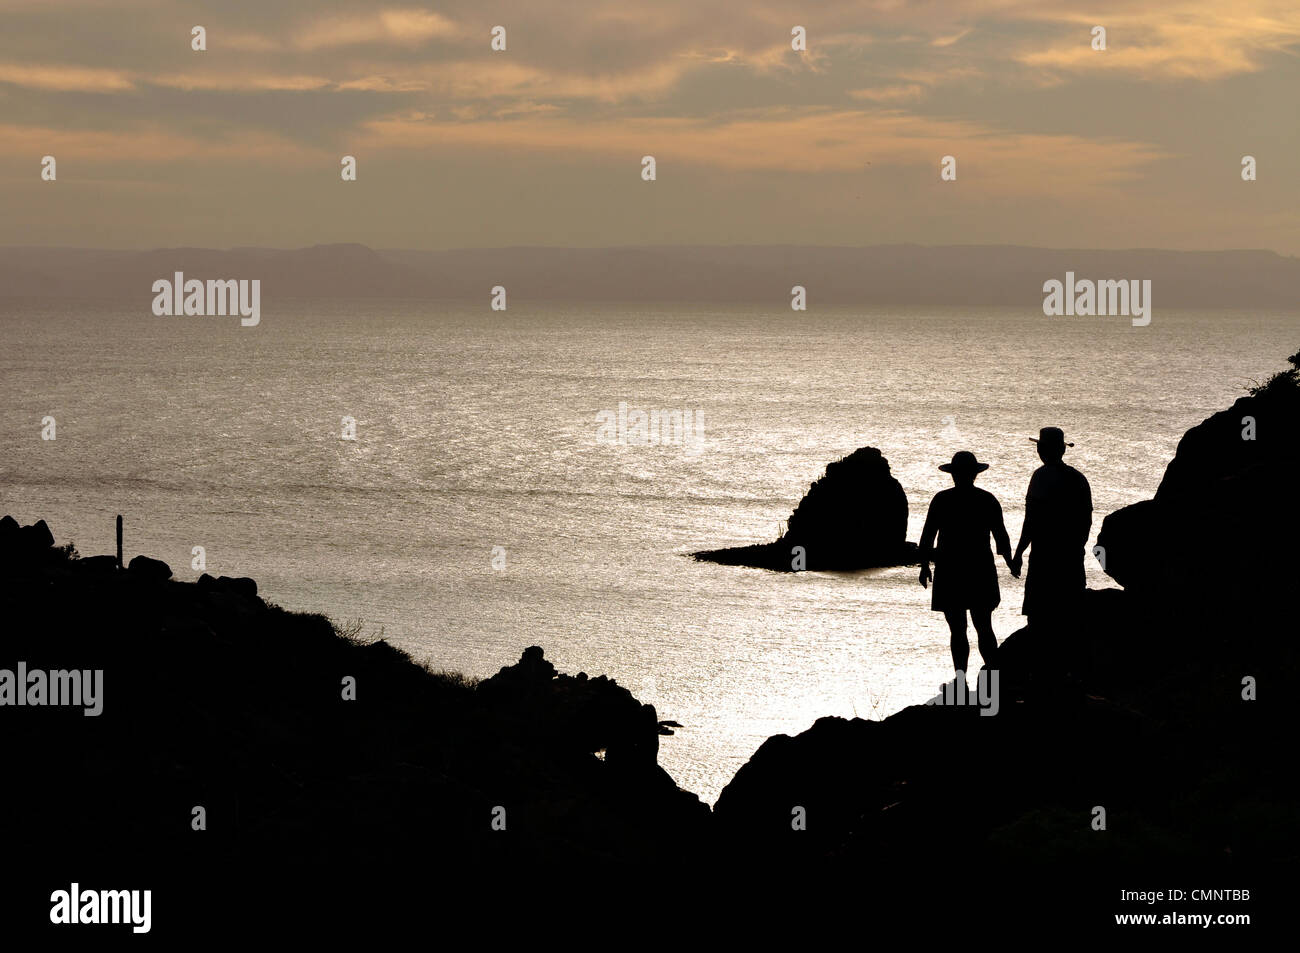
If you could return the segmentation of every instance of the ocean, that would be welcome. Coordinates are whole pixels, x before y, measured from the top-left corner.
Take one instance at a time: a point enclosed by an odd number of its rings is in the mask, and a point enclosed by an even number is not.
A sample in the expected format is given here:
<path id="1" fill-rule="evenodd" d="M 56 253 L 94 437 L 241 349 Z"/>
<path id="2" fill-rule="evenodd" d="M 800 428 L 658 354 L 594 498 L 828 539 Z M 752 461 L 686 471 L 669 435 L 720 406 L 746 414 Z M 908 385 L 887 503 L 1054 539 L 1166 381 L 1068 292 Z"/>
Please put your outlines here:
<path id="1" fill-rule="evenodd" d="M 1060 425 L 1075 446 L 1066 456 L 1092 483 L 1095 536 L 1105 513 L 1153 494 L 1183 432 L 1280 368 L 1300 344 L 1300 313 L 1160 310 L 1140 329 L 1126 318 L 1044 317 L 1041 307 L 791 310 L 619 304 L 529 307 L 512 298 L 509 312 L 413 301 L 263 301 L 261 325 L 244 329 L 236 317 L 153 317 L 148 296 L 130 303 L 0 300 L 1 509 L 26 523 L 42 518 L 84 555 L 113 552 L 115 515 L 125 516 L 126 551 L 166 559 L 180 580 L 193 580 L 192 547 L 204 546 L 208 573 L 255 577 L 264 598 L 290 609 L 322 612 L 397 644 L 431 667 L 489 676 L 534 643 L 564 672 L 609 675 L 684 727 L 662 741 L 659 760 L 680 784 L 710 802 L 767 736 L 803 731 L 819 716 L 879 718 L 934 696 L 951 671 L 945 626 L 911 568 L 793 575 L 694 562 L 690 551 L 771 540 L 824 465 L 865 444 L 880 448 L 909 496 L 909 539 L 917 539 L 930 497 L 951 482 L 936 466 L 966 448 L 992 465 L 978 482 L 1000 499 L 1014 544 L 1039 426 Z M 611 442 L 598 424 L 634 410 L 689 413 L 701 439 L 681 445 Z M 1003 600 L 993 619 L 1000 639 L 1019 627 L 1022 587 L 1000 565 Z M 1114 585 L 1089 559 L 1090 586 Z M 46 416 L 55 419 L 55 440 L 41 439 Z M 346 417 L 355 421 L 355 440 L 342 439 Z"/>

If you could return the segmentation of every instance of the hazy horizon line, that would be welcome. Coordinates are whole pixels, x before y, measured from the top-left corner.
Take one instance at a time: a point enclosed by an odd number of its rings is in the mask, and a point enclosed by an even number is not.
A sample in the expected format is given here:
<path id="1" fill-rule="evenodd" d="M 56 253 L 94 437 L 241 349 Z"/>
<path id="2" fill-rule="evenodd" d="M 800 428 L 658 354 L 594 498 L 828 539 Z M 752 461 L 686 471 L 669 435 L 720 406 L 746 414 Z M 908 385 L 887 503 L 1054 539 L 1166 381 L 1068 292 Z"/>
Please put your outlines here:
<path id="1" fill-rule="evenodd" d="M 1300 260 L 1300 255 L 1287 254 L 1267 247 L 1234 247 L 1186 249 L 1155 246 L 1126 246 L 1122 247 L 1041 245 L 1012 243 L 959 243 L 881 242 L 857 245 L 834 243 L 788 242 L 784 243 L 764 242 L 626 243 L 603 245 L 558 245 L 542 244 L 464 245 L 437 247 L 385 246 L 356 241 L 337 241 L 289 246 L 255 245 L 148 245 L 124 247 L 96 245 L 0 244 L 0 251 L 23 250 L 135 252 L 194 250 L 213 251 L 299 251 L 320 248 L 338 248 L 357 247 L 379 252 L 417 252 L 421 253 L 532 250 L 600 251 L 627 249 L 665 249 L 732 248 L 779 249 L 783 248 L 857 250 L 888 248 L 911 248 L 933 250 L 986 249 L 1075 252 L 1202 254 L 1222 254 L 1237 253 L 1270 254 L 1283 259 Z"/>

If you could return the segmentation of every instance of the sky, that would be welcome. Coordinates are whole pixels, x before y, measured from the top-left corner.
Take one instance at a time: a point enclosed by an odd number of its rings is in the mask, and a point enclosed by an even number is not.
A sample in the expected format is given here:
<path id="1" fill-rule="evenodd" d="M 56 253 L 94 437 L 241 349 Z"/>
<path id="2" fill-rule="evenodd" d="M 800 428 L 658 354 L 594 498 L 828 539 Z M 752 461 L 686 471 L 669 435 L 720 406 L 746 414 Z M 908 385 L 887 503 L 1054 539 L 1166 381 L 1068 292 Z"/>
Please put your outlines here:
<path id="1" fill-rule="evenodd" d="M 1300 255 L 1300 2 L 1270 0 L 1057 3 L 1052 0 L 803 0 L 508 0 L 437 3 L 134 0 L 0 1 L 0 244 L 120 248 L 270 246 L 357 242 L 380 248 L 722 244 L 1011 244 L 1088 248 L 1264 249 Z M 1242 156 L 1255 156 L 1258 180 L 1242 181 Z M 342 156 L 356 157 L 357 181 L 341 179 Z M 943 156 L 956 159 L 956 180 L 940 179 Z M 655 156 L 656 179 L 642 179 L 642 156 Z M 205 28 L 206 51 L 192 50 L 193 27 Z M 795 26 L 806 30 L 806 51 L 791 49 Z M 491 49 L 495 26 L 505 27 L 505 51 Z M 41 179 L 46 155 L 55 156 L 55 180 Z M 1106 50 L 1093 49 L 1095 26 L 1106 28 Z"/>

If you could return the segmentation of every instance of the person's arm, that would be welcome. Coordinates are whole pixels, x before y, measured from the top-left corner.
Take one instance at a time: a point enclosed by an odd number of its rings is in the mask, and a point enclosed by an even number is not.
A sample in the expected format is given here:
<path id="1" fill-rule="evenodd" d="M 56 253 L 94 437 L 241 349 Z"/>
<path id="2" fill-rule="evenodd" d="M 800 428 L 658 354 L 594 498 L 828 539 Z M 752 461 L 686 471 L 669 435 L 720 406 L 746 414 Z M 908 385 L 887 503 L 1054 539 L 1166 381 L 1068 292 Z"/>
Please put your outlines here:
<path id="1" fill-rule="evenodd" d="M 1080 544 L 1086 547 L 1091 531 L 1093 508 L 1090 485 L 1085 477 L 1080 473 L 1081 489 L 1081 498 L 1080 517 L 1081 533 L 1082 539 Z"/>
<path id="2" fill-rule="evenodd" d="M 931 571 L 930 564 L 933 558 L 935 540 L 938 530 L 938 515 L 936 511 L 939 498 L 937 494 L 930 504 L 924 524 L 919 545 L 920 566 L 919 583 L 926 588 L 931 578 Z"/>
<path id="3" fill-rule="evenodd" d="M 1012 558 L 1009 535 L 1006 529 L 1002 509 L 996 498 L 991 496 L 992 508 L 992 533 L 996 551 L 1010 565 Z"/>
<path id="4" fill-rule="evenodd" d="M 1031 477 L 1026 497 L 1025 513 L 1020 538 L 1013 557 L 1013 561 L 1019 561 L 1025 550 L 1031 546 L 1033 538 L 1035 507 L 1035 483 L 1038 477 L 1038 471 Z"/>
<path id="5" fill-rule="evenodd" d="M 1032 543 L 1032 530 L 1034 505 L 1031 498 L 1027 498 L 1026 502 L 1025 515 L 1022 526 L 1022 531 L 1012 561 L 1020 561 L 1024 552 Z"/>
<path id="6" fill-rule="evenodd" d="M 1008 564 L 1009 569 L 1014 577 L 1019 577 L 1021 571 L 1023 554 L 1032 544 L 1034 525 L 1034 516 L 1036 508 L 1034 501 L 1034 482 L 1037 474 L 1031 478 L 1026 497 L 1025 514 L 1019 541 L 1013 556 Z"/>

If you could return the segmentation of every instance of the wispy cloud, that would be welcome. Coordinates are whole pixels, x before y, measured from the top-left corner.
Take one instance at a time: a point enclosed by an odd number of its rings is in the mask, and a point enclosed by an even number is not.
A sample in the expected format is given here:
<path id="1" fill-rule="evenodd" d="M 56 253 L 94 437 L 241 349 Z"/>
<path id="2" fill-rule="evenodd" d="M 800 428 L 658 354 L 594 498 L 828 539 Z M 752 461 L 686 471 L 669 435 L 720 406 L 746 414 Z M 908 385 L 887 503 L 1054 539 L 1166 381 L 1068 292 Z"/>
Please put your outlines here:
<path id="1" fill-rule="evenodd" d="M 1294 51 L 1300 43 L 1300 4 L 1270 0 L 1242 0 L 1231 5 L 1203 0 L 1179 0 L 1171 3 L 1145 7 L 1109 2 L 1100 5 L 1091 17 L 1072 12 L 1036 13 L 1028 16 L 1057 24 L 1071 37 L 1058 36 L 1044 49 L 1021 48 L 1015 58 L 1026 65 L 1075 73 L 1130 73 L 1147 79 L 1210 80 L 1261 70 L 1270 55 Z M 1103 52 L 1091 48 L 1091 31 L 1094 26 L 1106 27 L 1108 48 Z"/>
<path id="2" fill-rule="evenodd" d="M 936 37 L 930 41 L 932 46 L 942 48 L 954 45 L 972 33 L 972 29 L 968 28 L 952 35 Z"/>
<path id="3" fill-rule="evenodd" d="M 435 38 L 458 36 L 461 31 L 452 21 L 434 12 L 416 9 L 386 9 L 361 15 L 335 15 L 314 20 L 294 34 L 291 44 L 297 50 L 311 51 L 363 44 L 394 44 L 404 46 L 416 46 Z"/>
<path id="4" fill-rule="evenodd" d="M 926 91 L 925 87 L 917 83 L 897 85 L 891 85 L 879 87 L 850 90 L 848 94 L 851 98 L 881 103 L 898 103 L 917 99 L 924 95 Z"/>
<path id="5" fill-rule="evenodd" d="M 1117 184 L 1140 175 L 1145 166 L 1161 157 L 1160 151 L 1140 142 L 1101 142 L 1071 135 L 1017 135 L 967 122 L 925 119 L 894 112 L 817 111 L 772 109 L 744 117 L 718 121 L 653 118 L 619 120 L 595 125 L 562 118 L 528 118 L 487 123 L 412 121 L 396 117 L 368 122 L 366 135 L 375 148 L 386 150 L 420 149 L 560 152 L 578 149 L 585 155 L 612 155 L 625 162 L 651 152 L 663 163 L 685 163 L 732 170 L 767 170 L 804 173 L 865 171 L 868 166 L 905 165 L 938 169 L 939 158 L 960 143 L 963 166 L 980 179 L 981 188 L 1010 189 L 1023 193 L 1059 191 L 1060 180 L 1067 177 L 1078 190 Z"/>
<path id="6" fill-rule="evenodd" d="M 73 91 L 109 93 L 132 89 L 134 84 L 129 73 L 120 70 L 52 64 L 25 64 L 7 63 L 0 65 L 0 83 L 8 83 L 23 87 L 55 91 Z"/>

